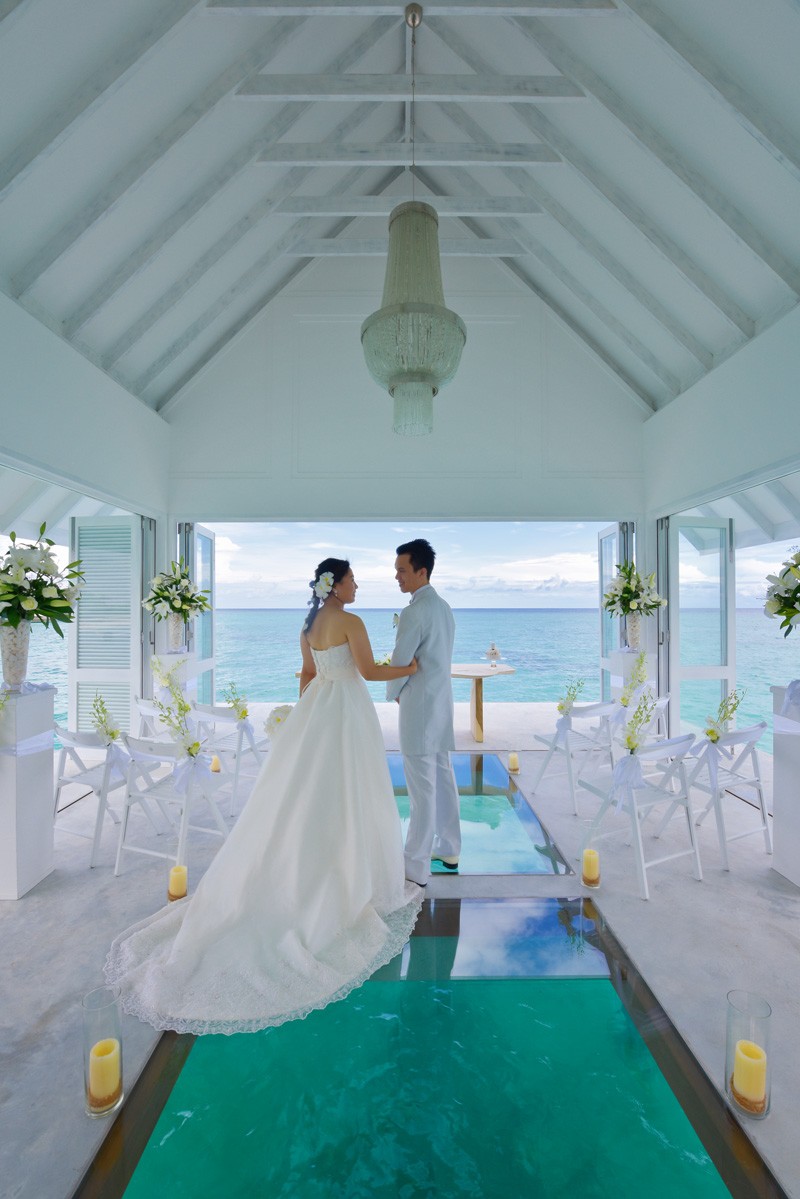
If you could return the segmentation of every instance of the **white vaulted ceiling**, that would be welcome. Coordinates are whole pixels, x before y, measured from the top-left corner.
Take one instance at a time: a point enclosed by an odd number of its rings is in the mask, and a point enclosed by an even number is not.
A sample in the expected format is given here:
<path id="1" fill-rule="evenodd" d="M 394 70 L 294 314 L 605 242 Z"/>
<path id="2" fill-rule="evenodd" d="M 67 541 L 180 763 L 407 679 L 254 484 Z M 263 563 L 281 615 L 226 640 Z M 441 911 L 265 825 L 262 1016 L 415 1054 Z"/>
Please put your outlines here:
<path id="1" fill-rule="evenodd" d="M 410 193 L 410 37 L 402 5 L 358 0 L 201 0 L 0 0 L 0 288 L 148 406 L 159 410 L 318 256 L 385 254 L 388 211 Z M 796 0 L 515 0 L 439 0 L 426 6 L 417 39 L 416 189 L 439 209 L 443 256 L 488 256 L 544 302 L 617 376 L 647 412 L 661 408 L 794 306 L 800 293 L 800 3 Z"/>

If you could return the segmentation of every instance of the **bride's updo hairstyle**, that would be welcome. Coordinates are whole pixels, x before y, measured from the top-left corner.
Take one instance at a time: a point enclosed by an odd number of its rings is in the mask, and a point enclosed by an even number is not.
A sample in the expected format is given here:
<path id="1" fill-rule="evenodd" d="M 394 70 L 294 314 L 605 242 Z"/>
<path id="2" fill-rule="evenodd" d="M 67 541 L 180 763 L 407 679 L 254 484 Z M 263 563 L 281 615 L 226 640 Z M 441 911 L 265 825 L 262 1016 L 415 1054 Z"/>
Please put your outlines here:
<path id="1" fill-rule="evenodd" d="M 309 584 L 312 590 L 312 597 L 309 603 L 310 611 L 303 626 L 303 632 L 308 635 L 320 607 L 330 590 L 346 576 L 350 568 L 350 562 L 346 560 L 333 558 L 327 558 L 317 566 L 314 577 Z M 322 578 L 327 575 L 332 581 L 325 591 L 325 583 L 329 581 Z M 321 590 L 325 594 L 320 594 Z"/>

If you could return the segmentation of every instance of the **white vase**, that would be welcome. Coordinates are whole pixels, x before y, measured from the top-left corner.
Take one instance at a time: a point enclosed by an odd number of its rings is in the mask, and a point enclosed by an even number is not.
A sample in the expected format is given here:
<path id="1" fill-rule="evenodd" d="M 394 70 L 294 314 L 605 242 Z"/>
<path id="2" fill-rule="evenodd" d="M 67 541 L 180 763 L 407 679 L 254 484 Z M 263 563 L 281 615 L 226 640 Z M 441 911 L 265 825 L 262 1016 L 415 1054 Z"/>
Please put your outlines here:
<path id="1" fill-rule="evenodd" d="M 177 613 L 171 613 L 166 617 L 167 649 L 167 653 L 180 653 L 184 647 L 184 621 L 181 615 Z"/>
<path id="2" fill-rule="evenodd" d="M 0 624 L 0 650 L 2 657 L 2 674 L 5 685 L 11 690 L 19 690 L 26 677 L 28 663 L 31 623 L 23 619 L 16 628 L 8 624 Z"/>
<path id="3" fill-rule="evenodd" d="M 641 613 L 637 611 L 632 611 L 627 614 L 626 619 L 626 637 L 628 648 L 639 652 L 641 639 Z"/>

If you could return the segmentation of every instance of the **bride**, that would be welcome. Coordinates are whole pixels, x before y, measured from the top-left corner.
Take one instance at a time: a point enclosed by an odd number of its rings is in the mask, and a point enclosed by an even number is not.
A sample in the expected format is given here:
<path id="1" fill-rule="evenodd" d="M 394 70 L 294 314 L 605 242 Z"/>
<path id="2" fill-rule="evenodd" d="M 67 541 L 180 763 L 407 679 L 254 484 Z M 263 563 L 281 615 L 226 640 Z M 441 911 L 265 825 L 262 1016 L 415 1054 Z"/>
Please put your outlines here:
<path id="1" fill-rule="evenodd" d="M 364 622 L 344 609 L 355 600 L 357 585 L 348 561 L 328 557 L 316 569 L 310 613 L 301 632 L 302 667 L 299 699 L 277 738 L 240 817 L 190 899 L 172 903 L 115 939 L 104 968 L 108 981 L 119 985 L 124 1009 L 159 1028 L 199 1034 L 253 1031 L 302 1017 L 348 994 L 400 951 L 416 921 L 424 892 L 404 878 L 401 830 L 377 715 L 362 678 L 384 681 L 416 673 L 415 659 L 407 667 L 376 666 Z"/>

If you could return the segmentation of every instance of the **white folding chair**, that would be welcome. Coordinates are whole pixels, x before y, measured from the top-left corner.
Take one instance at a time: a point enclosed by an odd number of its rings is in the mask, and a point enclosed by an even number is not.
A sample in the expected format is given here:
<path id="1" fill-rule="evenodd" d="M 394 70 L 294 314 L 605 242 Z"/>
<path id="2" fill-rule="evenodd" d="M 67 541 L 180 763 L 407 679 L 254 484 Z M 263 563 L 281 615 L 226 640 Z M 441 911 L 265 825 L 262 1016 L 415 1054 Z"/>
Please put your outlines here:
<path id="1" fill-rule="evenodd" d="M 767 727 L 766 720 L 755 725 L 721 735 L 716 744 L 701 738 L 696 763 L 689 773 L 688 780 L 689 785 L 709 797 L 696 822 L 698 827 L 713 808 L 724 870 L 730 869 L 727 847 L 728 842 L 761 832 L 764 837 L 766 852 L 771 854 L 773 847 L 761 775 L 757 744 Z M 723 801 L 726 791 L 739 795 L 742 791 L 754 793 L 760 814 L 760 824 L 729 836 L 726 830 Z"/>
<path id="2" fill-rule="evenodd" d="M 114 874 L 119 875 L 122 852 L 135 852 L 187 865 L 187 843 L 189 830 L 198 831 L 226 838 L 228 831 L 213 794 L 220 786 L 220 777 L 212 774 L 205 759 L 189 759 L 178 743 L 124 736 L 125 746 L 130 757 Z M 170 853 L 132 844 L 128 839 L 129 819 L 132 807 L 137 804 L 147 813 L 154 803 L 162 810 L 178 833 L 176 853 Z M 198 803 L 205 804 L 216 826 L 190 824 L 190 817 Z M 156 772 L 165 768 L 167 772 L 156 777 Z"/>
<path id="3" fill-rule="evenodd" d="M 609 719 L 616 705 L 611 701 L 574 706 L 568 716 L 563 716 L 558 719 L 555 732 L 547 736 L 536 734 L 535 739 L 548 747 L 538 775 L 530 790 L 534 795 L 551 761 L 559 755 L 565 759 L 567 775 L 574 813 L 578 815 L 576 785 L 596 755 L 608 761 L 609 766 L 613 765 L 611 735 Z M 576 721 L 580 727 L 574 728 Z"/>
<path id="4" fill-rule="evenodd" d="M 154 702 L 135 695 L 134 701 L 139 717 L 139 726 L 137 736 L 143 738 L 166 740 L 171 739 L 171 735 L 162 722 L 160 711 Z"/>
<path id="5" fill-rule="evenodd" d="M 627 724 L 636 709 L 641 693 L 635 693 L 627 707 L 621 705 L 618 699 L 614 701 L 614 711 L 609 719 L 612 735 L 612 745 L 615 760 L 629 752 L 625 744 Z M 670 695 L 656 697 L 653 711 L 648 722 L 639 732 L 640 741 L 649 743 L 655 740 L 664 740 L 667 736 L 667 712 Z"/>
<path id="6" fill-rule="evenodd" d="M 253 778 L 259 772 L 263 763 L 263 754 L 268 751 L 269 741 L 267 737 L 257 739 L 250 719 L 239 719 L 230 707 L 201 704 L 193 702 L 191 706 L 198 733 L 205 752 L 217 755 L 221 761 L 230 761 L 233 766 L 233 777 L 230 799 L 230 809 L 232 814 L 236 804 L 242 766 L 254 768 Z"/>
<path id="7" fill-rule="evenodd" d="M 694 735 L 688 735 L 651 743 L 619 760 L 606 778 L 580 781 L 580 786 L 600 798 L 602 803 L 590 826 L 580 851 L 592 842 L 614 835 L 617 829 L 598 834 L 598 830 L 604 818 L 613 807 L 626 812 L 630 823 L 638 876 L 642 898 L 649 899 L 647 871 L 653 866 L 688 855 L 694 858 L 696 879 L 703 880 L 691 803 L 684 764 L 684 759 L 694 742 Z M 680 807 L 685 811 L 690 844 L 688 849 L 649 859 L 645 858 L 642 837 L 642 824 L 655 806 L 667 802 L 669 817 Z M 666 823 L 666 817 L 654 835 L 658 838 Z"/>
<path id="8" fill-rule="evenodd" d="M 120 819 L 107 800 L 110 793 L 125 786 L 126 780 L 127 754 L 113 742 L 107 745 L 99 734 L 71 731 L 56 723 L 55 733 L 61 745 L 57 766 L 54 799 L 54 827 L 61 831 L 93 841 L 89 867 L 94 867 L 102 835 L 104 816 L 108 816 L 114 824 L 120 824 Z M 85 833 L 57 822 L 59 801 L 64 787 L 74 785 L 87 789 L 98 802 L 93 834 Z M 83 759 L 92 757 L 96 760 L 89 764 Z"/>

